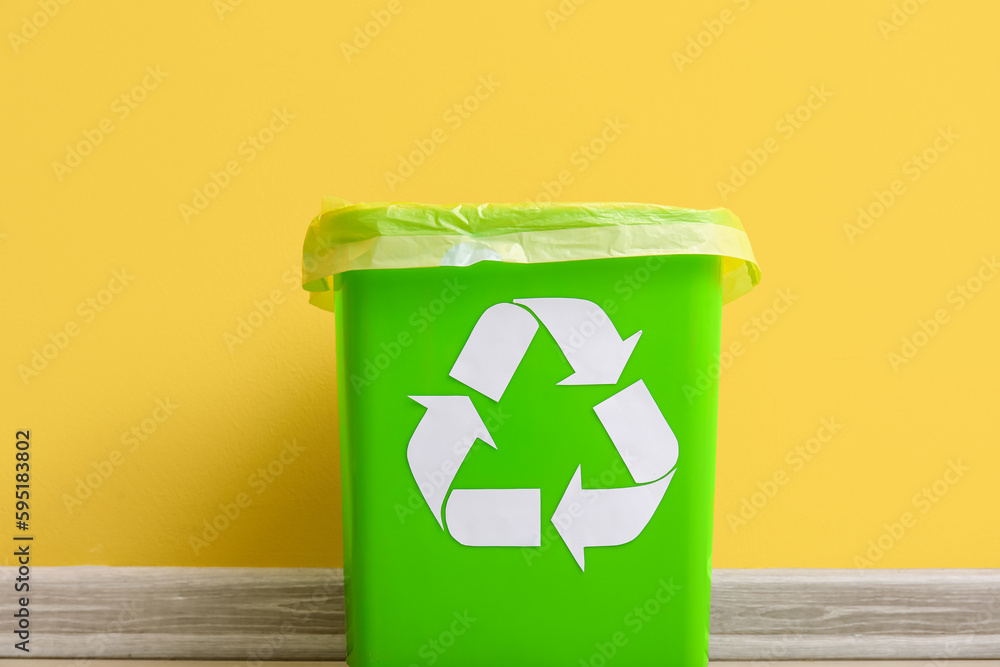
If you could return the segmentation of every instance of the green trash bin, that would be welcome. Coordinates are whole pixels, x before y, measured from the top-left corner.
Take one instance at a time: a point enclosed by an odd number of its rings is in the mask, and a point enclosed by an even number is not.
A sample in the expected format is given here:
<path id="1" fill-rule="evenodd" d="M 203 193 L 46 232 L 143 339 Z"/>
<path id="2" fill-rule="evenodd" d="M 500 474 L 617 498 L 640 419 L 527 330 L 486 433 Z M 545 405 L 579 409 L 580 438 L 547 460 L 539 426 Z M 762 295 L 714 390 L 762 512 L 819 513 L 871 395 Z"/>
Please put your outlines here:
<path id="1" fill-rule="evenodd" d="M 335 312 L 342 468 L 347 657 L 349 665 L 603 667 L 657 664 L 690 667 L 707 663 L 718 384 L 704 385 L 720 353 L 721 305 L 752 288 L 761 277 L 745 233 L 736 217 L 725 209 L 701 211 L 642 204 L 354 205 L 330 199 L 309 227 L 304 248 L 304 285 L 316 305 Z"/>

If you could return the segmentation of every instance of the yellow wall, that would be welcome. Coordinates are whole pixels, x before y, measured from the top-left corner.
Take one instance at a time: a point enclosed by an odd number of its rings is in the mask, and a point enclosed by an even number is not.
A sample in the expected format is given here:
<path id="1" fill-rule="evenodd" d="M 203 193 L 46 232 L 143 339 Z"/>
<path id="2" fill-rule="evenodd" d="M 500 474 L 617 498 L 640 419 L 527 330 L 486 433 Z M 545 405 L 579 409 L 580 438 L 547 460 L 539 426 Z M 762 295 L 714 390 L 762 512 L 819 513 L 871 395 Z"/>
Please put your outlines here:
<path id="1" fill-rule="evenodd" d="M 304 229 L 325 193 L 353 200 L 518 201 L 563 188 L 558 199 L 647 201 L 701 208 L 727 205 L 744 219 L 765 275 L 763 285 L 725 310 L 724 346 L 738 346 L 722 372 L 715 562 L 721 567 L 1000 566 L 997 406 L 999 278 L 976 284 L 1000 246 L 994 206 L 1000 137 L 996 120 L 1000 5 L 982 2 L 735 0 L 682 2 L 390 0 L 294 3 L 225 0 L 163 3 L 10 0 L 0 10 L 3 149 L 0 161 L 0 305 L 3 315 L 0 425 L 6 489 L 13 471 L 15 429 L 32 429 L 32 523 L 38 564 L 325 566 L 341 564 L 332 315 L 307 306 L 296 275 Z M 400 182 L 385 176 L 436 129 L 445 142 Z M 213 539 L 191 546 L 223 504 L 240 515 Z M 345 49 L 374 13 L 387 25 L 354 52 Z M 619 125 L 605 151 L 591 159 L 580 152 L 611 122 Z M 864 229 L 856 226 L 859 206 L 878 210 L 877 191 L 895 200 Z M 915 335 L 923 345 L 902 364 L 888 357 Z M 13 532 L 11 493 L 0 500 L 5 532 Z M 922 169 L 913 159 L 924 152 L 936 161 Z M 80 141 L 86 157 L 66 157 Z M 981 287 L 970 300 L 954 290 Z M 921 320 L 935 335 L 921 338 Z"/>

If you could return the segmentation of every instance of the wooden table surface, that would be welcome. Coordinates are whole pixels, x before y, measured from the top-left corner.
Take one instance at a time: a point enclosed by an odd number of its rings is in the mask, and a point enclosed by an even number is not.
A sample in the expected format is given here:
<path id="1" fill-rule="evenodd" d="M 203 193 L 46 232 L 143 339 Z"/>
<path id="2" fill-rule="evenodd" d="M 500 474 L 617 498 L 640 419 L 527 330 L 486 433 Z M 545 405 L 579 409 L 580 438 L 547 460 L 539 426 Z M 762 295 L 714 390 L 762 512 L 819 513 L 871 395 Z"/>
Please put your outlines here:
<path id="1" fill-rule="evenodd" d="M 32 568 L 31 577 L 39 592 L 33 594 L 31 656 L 58 660 L 66 658 L 149 660 L 240 660 L 272 646 L 266 657 L 276 660 L 342 660 L 345 653 L 343 570 L 313 568 L 193 568 L 76 566 Z M 755 661 L 772 659 L 865 661 L 874 660 L 916 661 L 924 667 L 938 667 L 933 659 L 1000 660 L 1000 570 L 838 570 L 797 569 L 713 570 L 710 655 L 718 660 Z M 22 658 L 10 640 L 0 643 L 0 658 Z M 0 581 L 16 577 L 13 567 L 0 568 Z M 517 664 L 517 654 L 512 652 L 510 664 Z"/>

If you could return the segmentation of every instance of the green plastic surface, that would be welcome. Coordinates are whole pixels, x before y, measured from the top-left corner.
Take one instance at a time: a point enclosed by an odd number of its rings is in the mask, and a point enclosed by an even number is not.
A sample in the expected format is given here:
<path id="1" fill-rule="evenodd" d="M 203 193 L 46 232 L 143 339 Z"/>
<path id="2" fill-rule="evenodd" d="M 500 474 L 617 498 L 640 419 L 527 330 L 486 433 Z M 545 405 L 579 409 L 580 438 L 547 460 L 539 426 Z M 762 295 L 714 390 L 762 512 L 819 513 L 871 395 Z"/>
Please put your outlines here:
<path id="1" fill-rule="evenodd" d="M 691 667 L 707 664 L 717 402 L 715 382 L 697 396 L 685 396 L 683 386 L 704 386 L 705 370 L 719 358 L 723 258 L 709 255 L 676 255 L 663 257 L 629 257 L 532 264 L 481 262 L 471 266 L 346 271 L 334 279 L 342 459 L 348 662 L 353 666 L 509 667 L 515 665 L 554 667 L 665 665 Z M 635 484 L 592 407 L 641 378 L 679 441 L 677 470 L 659 508 L 638 538 L 622 546 L 586 548 L 586 571 L 581 570 L 549 520 L 578 465 L 582 465 L 583 487 L 610 488 Z M 407 444 L 426 410 L 408 395 L 469 395 L 496 443 L 496 450 L 477 440 L 450 488 L 541 488 L 542 547 L 464 547 L 440 527 L 424 501 L 407 464 Z M 549 333 L 541 326 L 499 404 L 449 377 L 449 371 L 482 312 L 494 304 L 532 297 L 577 297 L 600 304 L 623 338 L 644 331 L 617 385 L 558 386 L 573 370 Z"/>

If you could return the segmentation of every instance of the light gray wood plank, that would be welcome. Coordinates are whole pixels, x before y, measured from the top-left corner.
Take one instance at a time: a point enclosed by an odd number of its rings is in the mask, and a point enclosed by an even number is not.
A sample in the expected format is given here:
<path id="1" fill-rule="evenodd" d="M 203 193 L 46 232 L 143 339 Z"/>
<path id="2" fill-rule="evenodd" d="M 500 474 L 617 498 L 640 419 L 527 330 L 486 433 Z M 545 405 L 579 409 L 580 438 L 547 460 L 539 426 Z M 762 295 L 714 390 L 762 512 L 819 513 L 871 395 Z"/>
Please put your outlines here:
<path id="1" fill-rule="evenodd" d="M 903 570 L 766 569 L 762 570 L 714 570 L 710 655 L 718 660 L 821 659 L 980 659 L 1000 657 L 1000 570 L 937 569 Z"/>
<path id="2" fill-rule="evenodd" d="M 1000 654 L 1000 636 L 976 636 L 973 641 L 958 640 L 946 634 L 937 636 L 891 635 L 871 635 L 861 634 L 854 636 L 829 634 L 822 636 L 800 636 L 783 644 L 781 635 L 738 635 L 710 636 L 710 657 L 716 661 L 749 661 L 759 667 L 763 663 L 791 660 L 898 660 L 904 657 L 922 660 L 923 667 L 938 667 L 938 661 L 994 659 Z"/>
<path id="3" fill-rule="evenodd" d="M 242 659 L 257 658 L 315 660 L 345 657 L 343 571 L 338 569 L 100 567 L 34 567 L 31 572 L 31 651 L 33 657 L 158 658 Z M 4 637 L 13 637 L 12 617 L 5 609 L 1 616 Z M 18 656 L 10 641 L 0 643 L 0 656 Z"/>
<path id="4" fill-rule="evenodd" d="M 35 567 L 31 576 L 32 657 L 66 658 L 225 659 L 337 660 L 345 657 L 343 575 L 339 569 Z M 710 653 L 714 660 L 772 661 L 822 659 L 1000 659 L 1000 571 L 994 570 L 714 570 Z M 0 613 L 0 633 L 12 638 L 12 593 Z M 0 582 L 9 591 L 12 568 L 0 568 Z M 0 656 L 17 656 L 10 641 L 0 644 Z"/>

